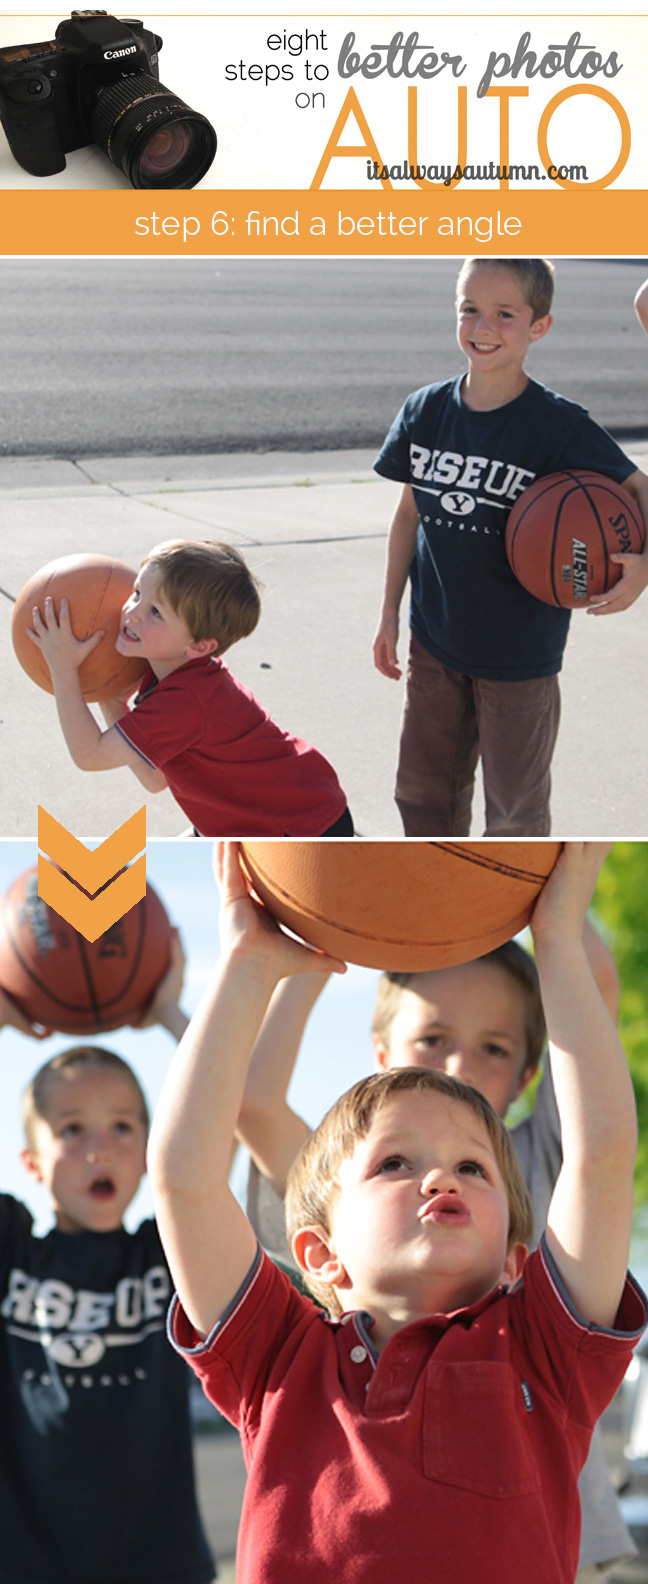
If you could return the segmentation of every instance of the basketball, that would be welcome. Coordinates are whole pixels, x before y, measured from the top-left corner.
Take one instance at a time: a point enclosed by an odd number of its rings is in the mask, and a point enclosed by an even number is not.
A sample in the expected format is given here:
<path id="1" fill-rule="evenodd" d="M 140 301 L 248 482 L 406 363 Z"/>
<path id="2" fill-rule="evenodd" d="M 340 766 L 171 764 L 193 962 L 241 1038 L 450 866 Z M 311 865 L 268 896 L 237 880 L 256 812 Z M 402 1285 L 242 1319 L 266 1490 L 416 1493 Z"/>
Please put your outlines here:
<path id="1" fill-rule="evenodd" d="M 277 920 L 312 945 L 345 961 L 387 971 L 420 971 L 464 963 L 504 943 L 527 924 L 536 899 L 560 852 L 560 842 L 443 842 L 307 842 L 253 841 L 241 843 L 242 863 L 257 894 Z"/>
<path id="2" fill-rule="evenodd" d="M 43 616 L 46 595 L 53 598 L 58 616 L 61 597 L 68 599 L 73 635 L 80 640 L 85 640 L 100 627 L 105 629 L 105 636 L 80 667 L 79 675 L 86 702 L 96 702 L 120 696 L 135 689 L 145 669 L 144 662 L 118 654 L 114 646 L 119 633 L 121 609 L 131 592 L 136 575 L 135 570 L 115 558 L 98 554 L 63 556 L 47 564 L 28 581 L 17 598 L 12 619 L 12 640 L 18 660 L 31 679 L 47 692 L 53 693 L 50 670 L 40 649 L 28 636 L 28 629 L 33 628 L 32 611 L 36 605 Z"/>
<path id="3" fill-rule="evenodd" d="M 521 584 L 544 603 L 569 608 L 587 605 L 592 596 L 607 593 L 620 580 L 622 568 L 610 561 L 610 555 L 617 552 L 638 554 L 643 548 L 645 536 L 642 515 L 630 494 L 619 484 L 596 472 L 574 470 L 556 473 L 537 480 L 517 500 L 508 517 L 505 540 L 510 566 Z"/>
<path id="4" fill-rule="evenodd" d="M 36 866 L 22 874 L 5 893 L 0 904 L 0 984 L 30 1020 L 62 1033 L 91 1035 L 138 1021 L 170 963 L 171 926 L 162 902 L 149 884 L 145 897 L 91 944 L 38 896 L 38 872 Z"/>

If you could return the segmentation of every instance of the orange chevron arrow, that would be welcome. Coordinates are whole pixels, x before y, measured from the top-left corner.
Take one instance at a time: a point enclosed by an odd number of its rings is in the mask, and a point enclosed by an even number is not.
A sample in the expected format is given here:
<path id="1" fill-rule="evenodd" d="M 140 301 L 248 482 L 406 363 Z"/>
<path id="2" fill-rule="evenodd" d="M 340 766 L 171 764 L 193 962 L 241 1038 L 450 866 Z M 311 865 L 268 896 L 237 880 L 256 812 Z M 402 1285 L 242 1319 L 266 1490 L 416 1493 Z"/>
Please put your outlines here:
<path id="1" fill-rule="evenodd" d="M 38 846 L 92 897 L 111 880 L 133 857 L 144 849 L 146 844 L 146 807 L 142 808 L 101 843 L 99 847 L 91 851 L 43 808 L 38 806 Z"/>
<path id="2" fill-rule="evenodd" d="M 38 854 L 38 895 L 91 943 L 106 931 L 146 894 L 146 862 L 144 854 L 130 867 L 124 870 L 92 899 L 47 859 Z"/>
<path id="3" fill-rule="evenodd" d="M 38 857 L 38 895 L 89 941 L 94 941 L 137 903 L 146 893 L 146 862 L 144 854 L 128 867 L 129 862 L 146 844 L 146 808 L 140 809 L 92 852 L 40 806 L 38 812 L 38 843 L 46 855 Z"/>

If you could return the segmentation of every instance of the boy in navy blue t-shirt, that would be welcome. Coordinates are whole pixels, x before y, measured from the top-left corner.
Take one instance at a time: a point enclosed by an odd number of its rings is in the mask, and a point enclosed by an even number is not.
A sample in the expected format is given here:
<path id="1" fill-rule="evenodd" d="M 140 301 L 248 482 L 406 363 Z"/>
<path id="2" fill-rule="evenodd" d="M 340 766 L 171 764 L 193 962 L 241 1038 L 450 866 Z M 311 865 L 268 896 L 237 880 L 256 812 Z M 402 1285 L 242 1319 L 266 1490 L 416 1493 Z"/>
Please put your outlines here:
<path id="1" fill-rule="evenodd" d="M 457 282 L 458 341 L 469 362 L 466 375 L 413 392 L 395 419 L 375 465 L 377 472 L 404 485 L 389 533 L 383 603 L 373 651 L 376 666 L 386 677 L 400 678 L 397 649 L 400 604 L 409 575 L 411 582 L 411 639 L 396 791 L 406 836 L 432 837 L 469 835 L 474 776 L 480 755 L 484 780 L 487 835 L 528 837 L 549 835 L 550 765 L 557 735 L 560 709 L 558 680 L 571 612 L 542 603 L 523 588 L 508 565 L 503 538 L 509 509 L 535 478 L 564 468 L 590 468 L 615 479 L 631 493 L 648 521 L 648 479 L 583 409 L 529 378 L 523 369 L 527 349 L 550 330 L 554 271 L 545 259 L 466 259 Z M 590 609 L 610 613 L 628 608 L 648 584 L 648 555 L 614 555 L 623 575 L 613 591 L 591 601 Z"/>
<path id="2" fill-rule="evenodd" d="M 148 1218 L 130 1232 L 122 1220 L 144 1174 L 148 1118 L 145 1098 L 134 1072 L 116 1053 L 93 1044 L 80 1044 L 51 1058 L 37 1072 L 23 1097 L 24 1166 L 47 1191 L 55 1223 L 45 1237 L 35 1236 L 29 1209 L 11 1195 L 0 1193 L 0 1397 L 2 1421 L 0 1444 L 0 1584 L 115 1584 L 118 1580 L 149 1584 L 209 1584 L 216 1572 L 196 1505 L 187 1373 L 166 1340 L 166 1316 L 172 1289 L 155 1221 Z M 179 1037 L 187 1021 L 174 998 L 182 959 L 174 949 L 172 966 L 159 987 L 147 1015 Z M 30 1035 L 35 1029 L 0 988 L 0 1028 L 9 1023 Z"/>

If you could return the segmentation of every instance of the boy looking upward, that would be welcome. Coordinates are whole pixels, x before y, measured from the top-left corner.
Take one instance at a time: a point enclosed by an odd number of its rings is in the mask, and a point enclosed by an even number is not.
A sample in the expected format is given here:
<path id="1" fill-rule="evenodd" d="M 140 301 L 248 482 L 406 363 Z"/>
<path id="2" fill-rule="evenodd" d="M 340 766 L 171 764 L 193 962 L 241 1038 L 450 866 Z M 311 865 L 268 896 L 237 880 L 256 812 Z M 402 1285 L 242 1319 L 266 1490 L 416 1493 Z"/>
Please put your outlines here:
<path id="1" fill-rule="evenodd" d="M 524 1285 L 510 1293 L 524 1266 L 529 1204 L 505 1130 L 479 1093 L 442 1075 L 409 1069 L 367 1080 L 340 1103 L 307 1145 L 303 1171 L 297 1163 L 289 1192 L 293 1254 L 308 1279 L 332 1291 L 334 1309 L 353 1312 L 349 1323 L 329 1323 L 258 1250 L 252 1228 L 227 1186 L 227 1162 L 251 1052 L 275 987 L 287 974 L 341 967 L 283 935 L 251 901 L 232 846 L 224 856 L 222 958 L 183 1041 L 161 1097 L 151 1138 L 150 1167 L 161 1232 L 179 1294 L 172 1331 L 214 1399 L 242 1431 L 249 1474 L 239 1545 L 238 1584 L 282 1582 L 296 1566 L 308 1584 L 326 1584 L 334 1576 L 391 1584 L 397 1566 L 416 1584 L 429 1578 L 430 1558 L 443 1584 L 464 1584 L 467 1577 L 512 1584 L 565 1584 L 574 1578 L 578 1549 L 576 1478 L 595 1422 L 620 1381 L 645 1318 L 645 1302 L 625 1275 L 632 1217 L 636 1116 L 627 1063 L 591 975 L 581 938 L 603 852 L 590 843 L 566 847 L 537 902 L 532 921 L 563 1139 L 563 1161 L 541 1250 L 529 1256 Z"/>
<path id="2" fill-rule="evenodd" d="M 120 654 L 140 658 L 148 665 L 131 709 L 120 699 L 102 707 L 108 728 L 103 732 L 84 700 L 78 673 L 81 663 L 103 637 L 101 628 L 83 643 L 73 637 L 67 600 L 62 600 L 58 617 L 52 599 L 46 599 L 43 618 L 35 607 L 30 638 L 40 646 L 51 672 L 60 724 L 72 759 L 80 769 L 94 771 L 128 766 L 151 793 L 168 788 L 192 822 L 196 835 L 353 836 L 353 824 L 342 789 L 330 763 L 312 745 L 280 729 L 245 686 L 238 682 L 220 657 L 232 644 L 254 631 L 260 615 L 259 587 L 239 552 L 231 546 L 210 542 L 172 541 L 156 546 L 144 560 L 124 610 L 116 648 Z"/>
<path id="3" fill-rule="evenodd" d="M 559 675 L 571 612 L 544 604 L 521 586 L 508 565 L 503 539 L 508 511 L 534 479 L 565 468 L 591 468 L 624 484 L 648 521 L 648 479 L 584 410 L 528 377 L 524 365 L 528 350 L 551 328 L 552 268 L 545 260 L 470 258 L 464 263 L 457 282 L 457 339 L 469 365 L 466 375 L 413 392 L 397 416 L 375 464 L 377 472 L 404 485 L 390 528 L 382 606 L 374 646 L 374 664 L 383 675 L 396 680 L 401 674 L 397 653 L 400 607 L 408 576 L 411 581 L 410 649 L 395 795 L 406 835 L 432 837 L 469 835 L 474 777 L 481 756 L 488 836 L 546 836 L 550 833 L 550 767 L 559 727 Z M 600 615 L 627 610 L 648 584 L 648 547 L 641 556 L 614 554 L 623 576 L 612 591 L 591 601 L 590 612 Z"/>
<path id="4" fill-rule="evenodd" d="M 546 1028 L 536 964 L 519 943 L 513 939 L 476 960 L 442 969 L 381 974 L 371 1023 L 374 1058 L 379 1071 L 410 1065 L 440 1070 L 481 1090 L 503 1121 L 510 1107 L 535 1076 L 543 1054 Z M 309 1015 L 323 987 L 322 974 L 313 973 L 286 980 L 277 989 L 252 1054 L 236 1134 L 252 1155 L 248 1209 L 261 1241 L 282 1260 L 289 1256 L 283 1233 L 283 1198 L 290 1166 L 312 1129 L 288 1106 L 287 1093 Z M 541 1082 L 532 1114 L 512 1130 L 512 1137 L 532 1200 L 536 1241 L 542 1232 L 561 1160 L 560 1129 L 549 1071 Z M 588 918 L 584 921 L 583 944 L 597 987 L 612 1018 L 617 1021 L 619 993 L 618 976 L 612 954 Z"/>
<path id="5" fill-rule="evenodd" d="M 510 941 L 476 961 L 426 972 L 383 974 L 379 980 L 372 1025 L 375 1061 L 379 1070 L 391 1071 L 410 1064 L 445 1073 L 479 1089 L 502 1118 L 536 1073 L 547 1036 L 536 963 L 517 941 Z M 322 987 L 322 975 L 313 973 L 285 980 L 276 991 L 253 1052 L 236 1134 L 251 1153 L 247 1197 L 248 1215 L 262 1245 L 286 1267 L 294 1266 L 285 1233 L 284 1197 L 290 1166 L 311 1130 L 287 1103 L 287 1092 L 308 1016 Z M 582 1522 L 580 1570 L 576 1584 L 588 1582 L 594 1566 L 598 1576 L 636 1548 L 624 1523 L 609 1472 L 598 1427 L 579 1481 Z M 511 1138 L 533 1205 L 534 1245 L 539 1242 L 562 1161 L 560 1124 L 549 1070 L 539 1085 L 532 1113 L 511 1129 Z M 612 955 L 588 917 L 582 939 L 593 976 L 612 1019 L 618 1019 L 619 979 Z"/>

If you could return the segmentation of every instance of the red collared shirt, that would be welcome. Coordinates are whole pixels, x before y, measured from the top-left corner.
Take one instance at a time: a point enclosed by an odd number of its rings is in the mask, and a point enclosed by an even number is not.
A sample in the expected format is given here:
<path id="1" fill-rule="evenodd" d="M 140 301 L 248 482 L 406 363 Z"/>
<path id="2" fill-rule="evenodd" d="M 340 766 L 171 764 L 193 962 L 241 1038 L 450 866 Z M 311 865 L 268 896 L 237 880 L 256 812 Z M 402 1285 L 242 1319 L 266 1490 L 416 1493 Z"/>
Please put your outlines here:
<path id="1" fill-rule="evenodd" d="M 395 1333 L 377 1357 L 370 1343 L 370 1317 L 357 1314 L 331 1324 L 262 1253 L 241 1292 L 209 1339 L 198 1342 L 177 1301 L 171 1316 L 172 1340 L 188 1357 L 210 1399 L 239 1429 L 249 1475 L 239 1535 L 236 1584 L 282 1584 L 293 1575 L 303 1584 L 392 1584 L 396 1576 L 418 1584 L 571 1584 L 577 1567 L 580 1524 L 577 1482 L 595 1423 L 619 1385 L 647 1317 L 644 1297 L 629 1277 L 613 1332 L 587 1325 L 575 1314 L 544 1246 L 527 1260 L 524 1282 L 511 1294 L 499 1289 L 468 1309 L 411 1323 Z"/>
<path id="2" fill-rule="evenodd" d="M 209 657 L 188 662 L 157 683 L 150 667 L 143 678 L 133 709 L 117 722 L 117 729 L 146 761 L 164 772 L 171 792 L 201 835 L 215 837 L 318 836 L 334 825 L 346 808 L 346 797 L 330 764 L 312 745 L 280 729 L 247 688 L 235 678 L 221 659 Z"/>

